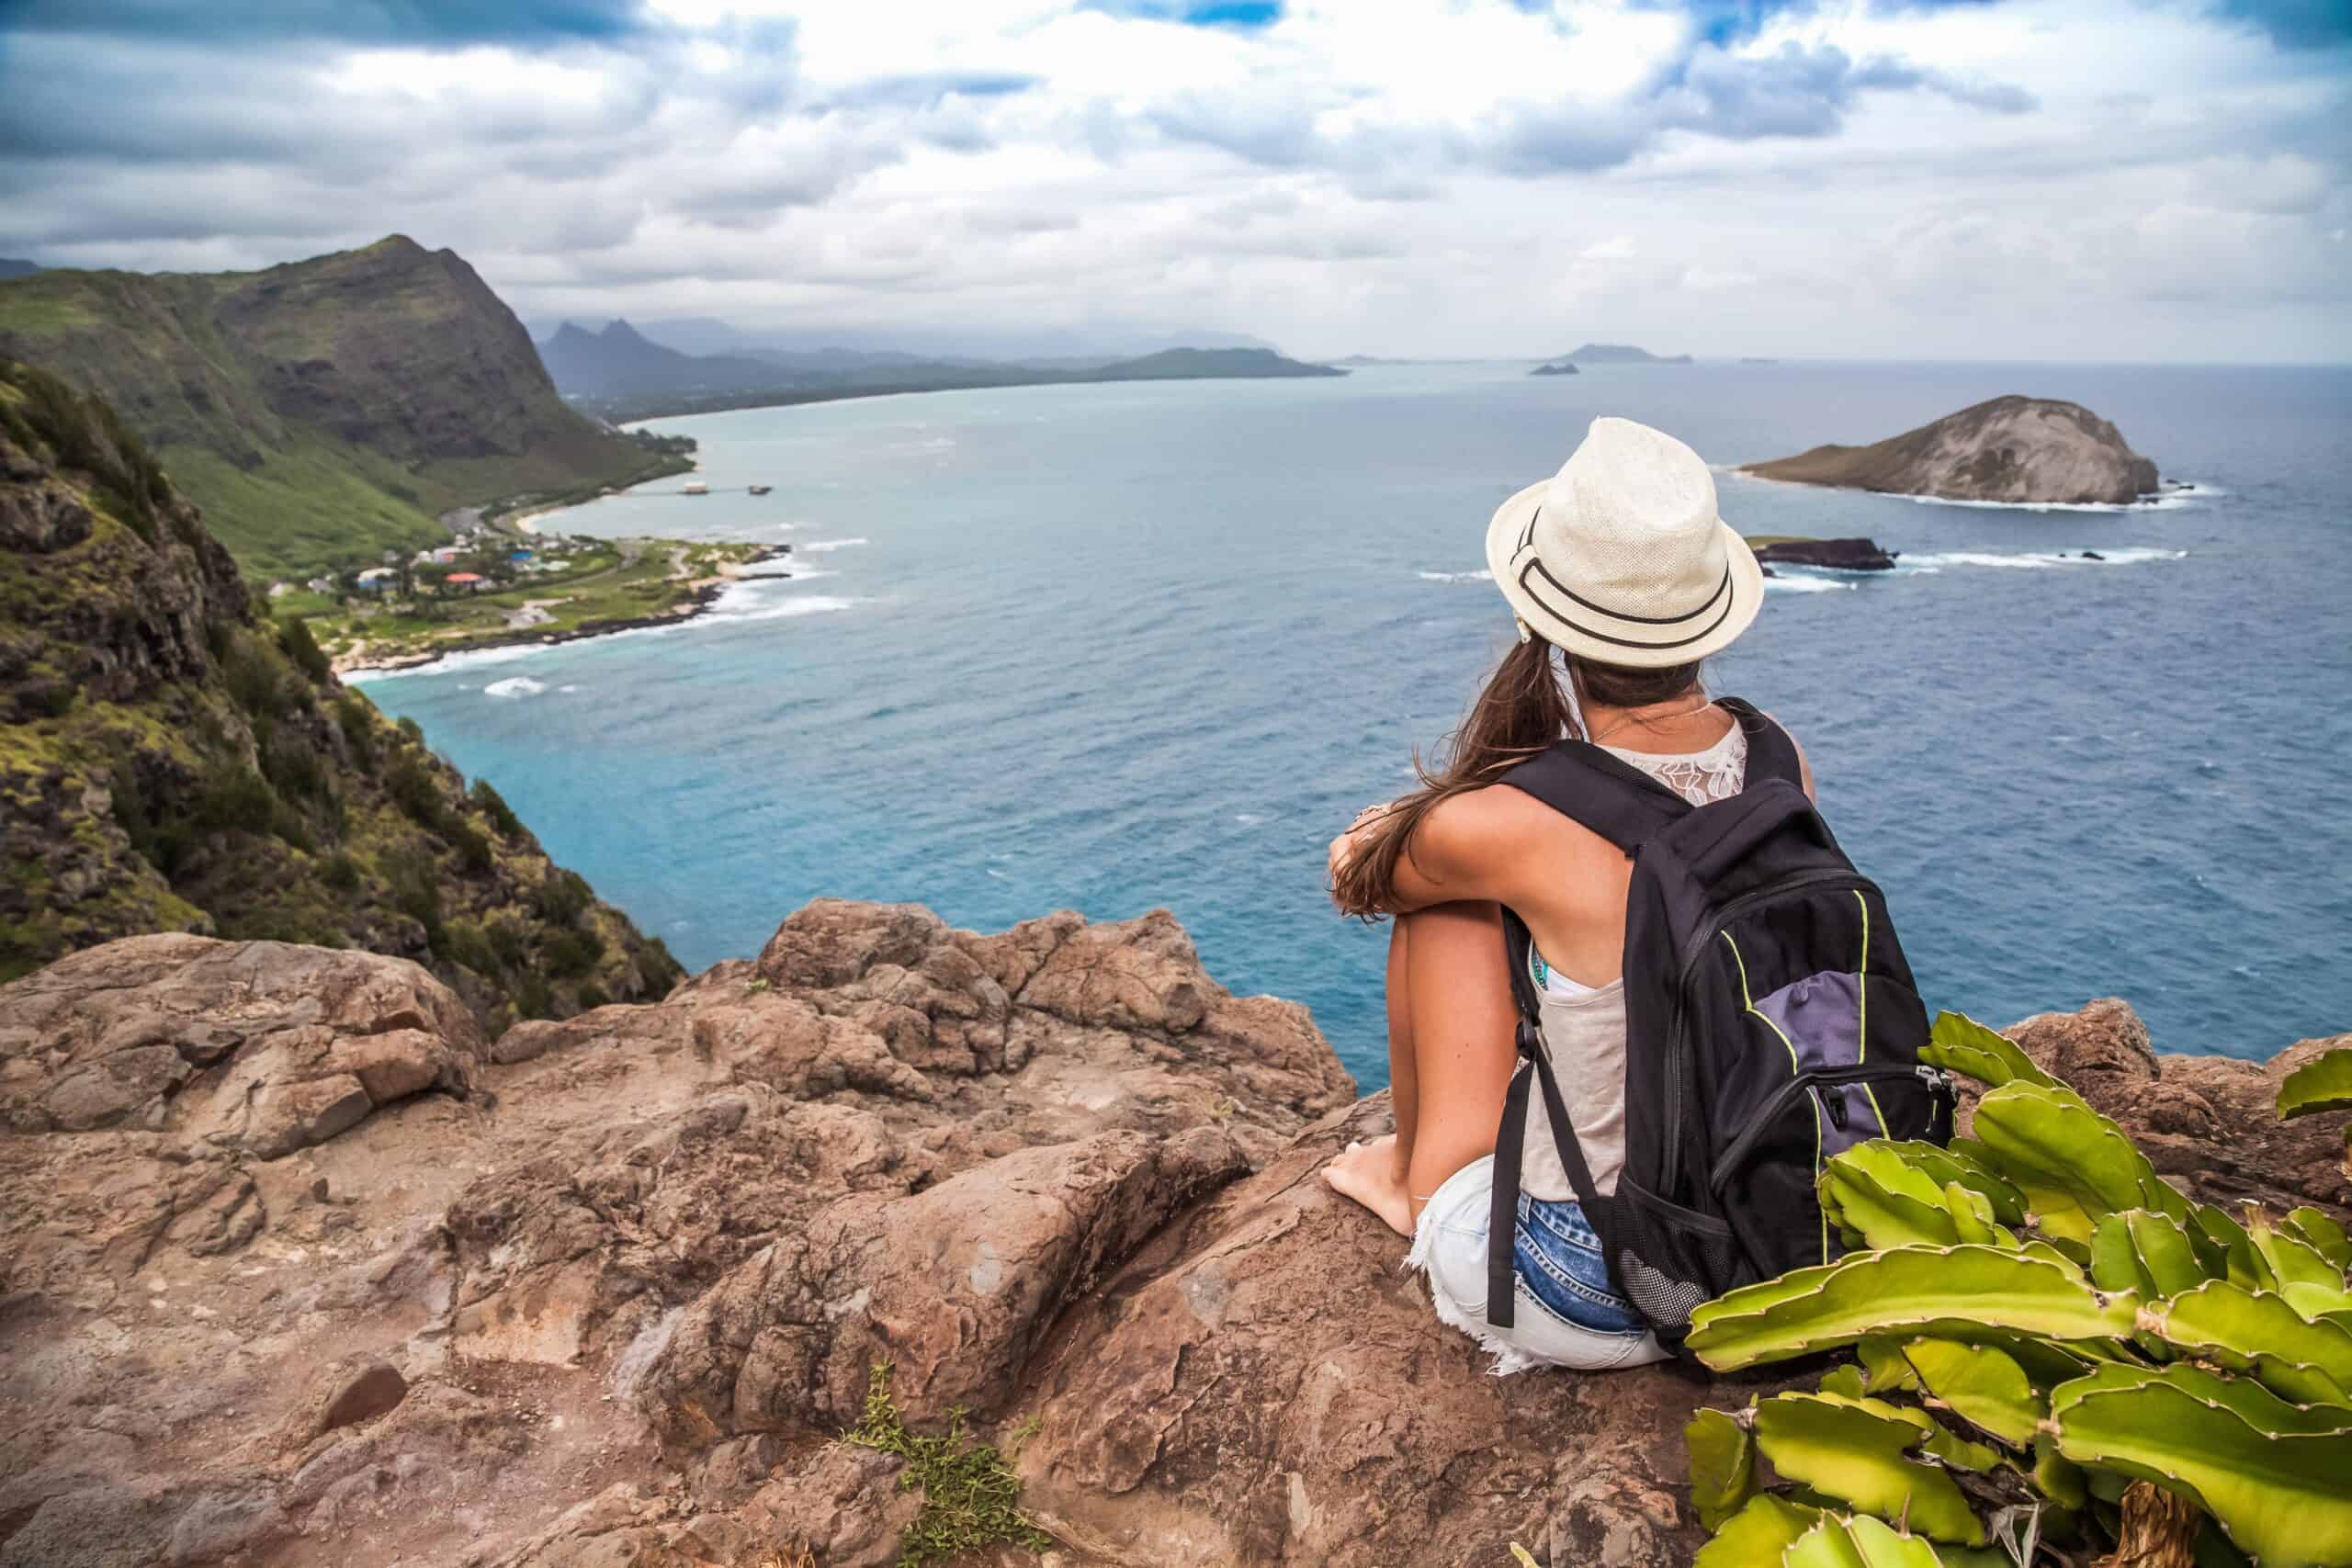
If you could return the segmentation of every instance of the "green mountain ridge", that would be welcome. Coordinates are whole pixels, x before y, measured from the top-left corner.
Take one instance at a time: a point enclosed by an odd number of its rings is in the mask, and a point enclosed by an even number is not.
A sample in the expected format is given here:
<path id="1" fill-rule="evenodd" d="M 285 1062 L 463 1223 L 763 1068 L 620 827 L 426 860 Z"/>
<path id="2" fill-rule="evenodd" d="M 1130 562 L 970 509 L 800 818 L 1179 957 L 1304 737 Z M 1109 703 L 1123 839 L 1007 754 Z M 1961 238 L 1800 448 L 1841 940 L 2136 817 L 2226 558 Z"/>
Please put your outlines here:
<path id="1" fill-rule="evenodd" d="M 66 953 L 130 934 L 175 931 L 361 948 L 416 961 L 445 980 L 493 1028 L 519 1016 L 564 1016 L 605 1001 L 658 998 L 681 976 L 673 959 L 549 857 L 486 783 L 471 787 L 427 750 L 414 726 L 389 724 L 361 694 L 342 687 L 300 622 L 272 623 L 197 511 L 110 407 L 42 371 L 0 358 L 0 980 L 11 979 Z"/>
<path id="2" fill-rule="evenodd" d="M 0 281 L 0 354 L 39 364 L 105 399 L 154 450 L 178 487 L 203 507 L 241 566 L 262 576 L 295 576 L 329 565 L 371 564 L 385 550 L 408 551 L 447 540 L 439 513 L 521 494 L 590 491 L 674 470 L 674 466 L 565 405 L 520 322 L 463 259 L 395 234 L 373 245 L 247 273 L 150 275 L 50 269 Z"/>

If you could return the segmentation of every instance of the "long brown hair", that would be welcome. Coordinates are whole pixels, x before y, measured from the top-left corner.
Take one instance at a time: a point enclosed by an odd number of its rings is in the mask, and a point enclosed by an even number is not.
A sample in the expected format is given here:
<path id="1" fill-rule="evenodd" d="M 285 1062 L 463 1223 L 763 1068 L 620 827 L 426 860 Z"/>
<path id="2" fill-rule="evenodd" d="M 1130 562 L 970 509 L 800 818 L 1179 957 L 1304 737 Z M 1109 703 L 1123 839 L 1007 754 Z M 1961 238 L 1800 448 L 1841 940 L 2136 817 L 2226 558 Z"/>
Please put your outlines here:
<path id="1" fill-rule="evenodd" d="M 1443 799 L 1491 784 L 1511 767 L 1564 738 L 1581 738 L 1568 685 L 1571 681 L 1585 703 L 1621 708 L 1641 707 L 1668 701 L 1697 687 L 1702 667 L 1698 662 L 1651 670 L 1600 664 L 1563 649 L 1556 662 L 1552 644 L 1533 634 L 1507 652 L 1479 693 L 1466 718 L 1445 740 L 1440 766 L 1432 772 L 1417 750 L 1412 761 L 1421 787 L 1388 804 L 1367 829 L 1361 845 L 1333 878 L 1330 894 L 1342 913 L 1370 921 L 1380 919 L 1395 906 L 1396 869 L 1419 822 Z"/>

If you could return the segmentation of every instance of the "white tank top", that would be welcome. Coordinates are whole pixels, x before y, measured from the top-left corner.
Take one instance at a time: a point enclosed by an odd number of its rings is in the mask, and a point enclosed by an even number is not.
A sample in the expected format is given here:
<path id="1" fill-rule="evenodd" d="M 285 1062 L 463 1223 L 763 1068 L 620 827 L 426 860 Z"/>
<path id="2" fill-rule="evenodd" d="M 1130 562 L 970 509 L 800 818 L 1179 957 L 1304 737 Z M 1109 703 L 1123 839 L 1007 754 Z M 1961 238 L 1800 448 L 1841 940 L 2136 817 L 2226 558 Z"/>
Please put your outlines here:
<path id="1" fill-rule="evenodd" d="M 1612 1195 L 1623 1160 L 1626 1026 L 1623 977 L 1599 987 L 1588 987 L 1547 968 L 1531 947 L 1531 960 L 1538 989 L 1542 1039 L 1559 1081 L 1563 1100 L 1600 1195 Z M 1736 721 L 1724 738 L 1701 752 L 1658 755 L 1604 746 L 1614 756 L 1643 771 L 1696 806 L 1730 797 L 1742 789 L 1748 748 L 1745 730 Z M 1576 1195 L 1556 1153 L 1548 1113 L 1541 1094 L 1532 1094 L 1522 1150 L 1521 1189 L 1529 1197 L 1552 1201 L 1571 1201 Z"/>

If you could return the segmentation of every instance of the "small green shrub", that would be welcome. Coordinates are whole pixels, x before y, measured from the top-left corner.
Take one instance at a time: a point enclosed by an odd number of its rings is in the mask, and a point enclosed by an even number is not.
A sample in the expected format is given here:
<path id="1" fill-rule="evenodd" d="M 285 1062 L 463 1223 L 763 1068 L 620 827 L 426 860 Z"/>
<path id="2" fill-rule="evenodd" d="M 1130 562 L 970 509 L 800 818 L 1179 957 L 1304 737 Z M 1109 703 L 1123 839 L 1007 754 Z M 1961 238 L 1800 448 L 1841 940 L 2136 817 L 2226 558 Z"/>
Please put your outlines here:
<path id="1" fill-rule="evenodd" d="M 548 875 L 532 890 L 531 902 L 532 910 L 540 919 L 555 925 L 570 925 L 594 903 L 594 894 L 588 884 L 578 874 L 560 868 L 551 868 Z"/>
<path id="2" fill-rule="evenodd" d="M 348 852 L 338 851 L 327 856 L 321 868 L 321 879 L 325 886 L 339 892 L 354 892 L 361 886 L 361 874 L 356 862 Z"/>
<path id="3" fill-rule="evenodd" d="M 429 949 L 437 956 L 446 956 L 447 939 L 438 870 L 431 856 L 411 848 L 392 850 L 380 857 L 379 867 L 390 890 L 393 907 L 423 926 Z"/>
<path id="4" fill-rule="evenodd" d="M 364 770 L 373 771 L 376 763 L 375 725 L 371 705 L 360 694 L 346 692 L 336 703 L 336 720 L 356 762 Z"/>
<path id="5" fill-rule="evenodd" d="M 424 731 L 413 717 L 403 716 L 397 721 L 397 728 L 400 734 L 411 743 L 420 747 L 424 746 Z"/>
<path id="6" fill-rule="evenodd" d="M 484 976 L 493 976 L 500 970 L 497 955 L 482 928 L 469 920 L 451 920 L 447 925 L 445 942 L 447 959 Z"/>
<path id="7" fill-rule="evenodd" d="M 393 759 L 382 776 L 386 793 L 406 816 L 420 826 L 445 832 L 449 821 L 449 807 L 435 768 L 421 752 L 405 749 Z"/>
<path id="8" fill-rule="evenodd" d="M 293 663 L 316 685 L 324 686 L 332 680 L 332 666 L 327 657 L 318 645 L 306 621 L 299 616 L 291 616 L 277 622 L 277 633 L 280 648 Z"/>
<path id="9" fill-rule="evenodd" d="M 684 967 L 671 953 L 663 940 L 658 936 L 647 939 L 639 953 L 638 964 L 649 992 L 657 997 L 666 992 L 685 978 Z"/>
<path id="10" fill-rule="evenodd" d="M 494 867 L 495 862 L 493 848 L 488 836 L 469 821 L 454 817 L 447 821 L 444 829 L 445 835 L 457 852 L 461 864 L 468 870 L 477 874 L 487 873 Z"/>
<path id="11" fill-rule="evenodd" d="M 476 779 L 469 795 L 473 804 L 489 818 L 497 833 L 503 838 L 514 838 L 522 832 L 522 823 L 496 789 L 485 779 Z"/>
<path id="12" fill-rule="evenodd" d="M 277 716 L 290 711 L 301 699 L 288 688 L 280 668 L 255 638 L 242 630 L 233 632 L 227 637 L 221 658 L 223 681 L 233 702 L 249 715 Z"/>
<path id="13" fill-rule="evenodd" d="M 583 1011 L 608 1005 L 610 998 L 603 988 L 590 981 L 577 987 L 575 998 L 578 1007 Z"/>
<path id="14" fill-rule="evenodd" d="M 543 1019 L 552 1016 L 553 1005 L 552 989 L 545 977 L 534 972 L 526 971 L 516 978 L 512 993 L 516 1012 L 522 1019 Z"/>
<path id="15" fill-rule="evenodd" d="M 543 942 L 542 951 L 545 966 L 550 974 L 560 978 L 572 978 L 591 972 L 603 953 L 603 942 L 594 933 L 582 928 L 566 927 L 556 931 Z"/>
<path id="16" fill-rule="evenodd" d="M 899 1542 L 899 1568 L 947 1562 L 986 1547 L 1007 1544 L 1042 1552 L 1055 1543 L 1017 1507 L 1022 1483 L 997 1449 L 969 1442 L 961 1408 L 950 1411 L 947 1432 L 933 1438 L 915 1434 L 905 1424 L 889 1390 L 890 1368 L 877 1364 L 870 1369 L 868 1392 L 861 1423 L 843 1435 L 843 1441 L 905 1459 L 899 1489 L 922 1492 L 922 1508 Z"/>
<path id="17" fill-rule="evenodd" d="M 514 920 L 502 918 L 491 920 L 485 928 L 486 939 L 503 967 L 514 968 L 523 963 L 526 950 L 526 936 L 522 927 Z"/>

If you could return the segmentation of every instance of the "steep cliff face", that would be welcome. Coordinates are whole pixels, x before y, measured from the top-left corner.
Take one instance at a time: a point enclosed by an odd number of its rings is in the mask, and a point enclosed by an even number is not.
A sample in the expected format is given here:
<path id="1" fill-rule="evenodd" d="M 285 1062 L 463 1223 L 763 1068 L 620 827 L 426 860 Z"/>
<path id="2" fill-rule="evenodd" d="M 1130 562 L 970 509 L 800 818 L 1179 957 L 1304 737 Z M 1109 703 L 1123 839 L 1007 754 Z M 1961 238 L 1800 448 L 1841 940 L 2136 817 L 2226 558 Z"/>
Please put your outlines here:
<path id="1" fill-rule="evenodd" d="M 620 480 L 647 469 L 648 453 L 570 410 L 555 391 L 523 326 L 461 258 L 396 235 L 366 248 L 244 274 L 141 275 L 51 270 L 0 284 L 0 352 L 40 364 L 107 398 L 207 512 L 235 556 L 252 570 L 288 571 L 441 539 L 435 512 L 515 492 Z"/>
<path id="2" fill-rule="evenodd" d="M 1905 434 L 1865 446 L 1824 446 L 1788 458 L 1748 465 L 1744 470 L 1761 478 L 1908 495 L 2029 504 L 2126 503 L 2156 491 L 2159 480 L 2155 463 L 2133 452 L 2112 423 L 2074 402 L 2013 395 L 1987 400 Z"/>
<path id="3" fill-rule="evenodd" d="M 146 931 L 183 931 L 365 948 L 423 962 L 489 1021 L 560 1013 L 606 999 L 657 995 L 677 977 L 673 962 L 546 854 L 486 784 L 470 790 L 408 729 L 396 728 L 334 678 L 306 634 L 268 621 L 198 512 L 107 407 L 38 370 L 0 360 L 0 976 L 14 976 L 74 949 Z"/>

